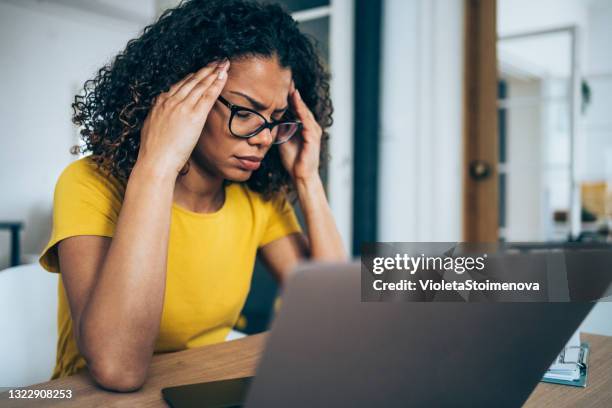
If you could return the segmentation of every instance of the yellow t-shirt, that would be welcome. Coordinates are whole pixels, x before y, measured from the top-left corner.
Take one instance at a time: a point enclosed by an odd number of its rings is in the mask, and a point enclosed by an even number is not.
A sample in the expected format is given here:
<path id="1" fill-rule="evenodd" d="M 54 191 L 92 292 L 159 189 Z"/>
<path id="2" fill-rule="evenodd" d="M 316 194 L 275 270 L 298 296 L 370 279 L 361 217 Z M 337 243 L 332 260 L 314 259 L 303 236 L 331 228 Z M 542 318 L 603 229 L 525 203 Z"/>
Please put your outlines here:
<path id="1" fill-rule="evenodd" d="M 275 240 L 301 230 L 292 207 L 283 195 L 267 201 L 243 184 L 233 183 L 226 186 L 226 199 L 221 209 L 213 213 L 194 213 L 173 203 L 169 240 L 165 296 L 159 334 L 155 346 L 155 353 L 180 350 L 223 341 L 237 320 L 248 295 L 257 248 Z M 60 176 L 55 189 L 52 232 L 50 240 L 40 258 L 40 264 L 49 272 L 60 272 L 56 244 L 67 237 L 82 235 L 94 235 L 112 237 L 121 207 L 125 186 L 113 177 L 106 177 L 87 156 L 70 164 Z M 59 279 L 58 332 L 56 363 L 52 379 L 71 375 L 87 365 L 80 354 L 74 338 L 69 306 L 61 279 Z"/>

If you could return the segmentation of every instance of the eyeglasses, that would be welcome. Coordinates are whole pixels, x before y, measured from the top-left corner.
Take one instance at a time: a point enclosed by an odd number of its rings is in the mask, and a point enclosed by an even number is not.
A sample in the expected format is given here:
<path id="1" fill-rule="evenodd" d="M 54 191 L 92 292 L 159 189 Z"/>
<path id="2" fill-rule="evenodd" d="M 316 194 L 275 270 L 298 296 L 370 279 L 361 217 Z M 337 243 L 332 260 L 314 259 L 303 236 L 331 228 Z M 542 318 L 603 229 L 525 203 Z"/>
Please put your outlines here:
<path id="1" fill-rule="evenodd" d="M 244 107 L 232 104 L 220 95 L 218 100 L 230 109 L 231 113 L 228 124 L 231 134 L 237 137 L 246 138 L 254 137 L 264 129 L 269 129 L 273 139 L 273 144 L 281 144 L 287 142 L 300 128 L 302 124 L 297 120 L 284 120 L 268 122 L 261 114 L 254 110 Z"/>

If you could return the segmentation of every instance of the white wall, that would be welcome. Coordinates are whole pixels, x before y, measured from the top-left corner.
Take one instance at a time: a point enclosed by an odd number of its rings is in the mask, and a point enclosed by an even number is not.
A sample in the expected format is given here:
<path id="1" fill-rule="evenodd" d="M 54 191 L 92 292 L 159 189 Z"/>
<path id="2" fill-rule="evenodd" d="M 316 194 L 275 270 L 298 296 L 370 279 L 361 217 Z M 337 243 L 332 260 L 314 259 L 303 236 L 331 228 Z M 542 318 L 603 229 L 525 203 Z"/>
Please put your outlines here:
<path id="1" fill-rule="evenodd" d="M 379 241 L 456 241 L 461 239 L 461 171 L 463 52 L 463 2 L 448 0 L 387 0 L 384 5 L 382 80 L 381 135 L 379 187 Z"/>
<path id="2" fill-rule="evenodd" d="M 506 167 L 507 171 L 506 184 L 507 188 L 505 237 L 507 241 L 538 241 L 544 239 L 544 232 L 541 207 L 544 187 L 542 171 L 543 167 L 541 110 L 538 105 L 529 104 L 525 106 L 514 106 L 507 110 L 507 156 Z M 541 81 L 533 79 L 528 80 L 510 79 L 507 82 L 512 98 L 539 98 L 541 94 Z"/>
<path id="3" fill-rule="evenodd" d="M 24 0 L 20 2 L 0 1 L 0 58 L 2 69 L 0 84 L 3 96 L 0 100 L 0 121 L 2 125 L 0 157 L 0 219 L 16 219 L 25 221 L 26 225 L 21 247 L 25 253 L 36 253 L 42 249 L 49 235 L 53 188 L 59 173 L 73 159 L 68 150 L 76 142 L 76 132 L 71 122 L 71 104 L 73 96 L 85 80 L 124 47 L 126 42 L 144 28 L 144 23 L 122 20 L 64 6 L 61 2 L 37 2 Z M 8 234 L 0 232 L 0 269 L 8 266 Z M 153 7 L 139 9 L 143 14 L 139 21 L 152 17 Z"/>
<path id="4" fill-rule="evenodd" d="M 607 180 L 612 182 L 612 119 L 610 115 L 610 108 L 612 104 L 612 48 L 609 43 L 612 38 L 612 1 L 598 3 L 589 9 L 589 24 L 588 29 L 589 53 L 586 65 L 588 69 L 586 73 L 588 81 L 592 91 L 592 102 L 583 118 L 582 129 L 585 141 L 584 146 L 584 155 L 589 159 L 584 162 L 583 173 L 583 179 L 597 181 Z"/>
<path id="5" fill-rule="evenodd" d="M 497 30 L 499 35 L 504 35 L 537 30 L 541 30 L 577 24 L 584 26 L 587 20 L 587 9 L 588 1 L 578 0 L 497 0 Z"/>

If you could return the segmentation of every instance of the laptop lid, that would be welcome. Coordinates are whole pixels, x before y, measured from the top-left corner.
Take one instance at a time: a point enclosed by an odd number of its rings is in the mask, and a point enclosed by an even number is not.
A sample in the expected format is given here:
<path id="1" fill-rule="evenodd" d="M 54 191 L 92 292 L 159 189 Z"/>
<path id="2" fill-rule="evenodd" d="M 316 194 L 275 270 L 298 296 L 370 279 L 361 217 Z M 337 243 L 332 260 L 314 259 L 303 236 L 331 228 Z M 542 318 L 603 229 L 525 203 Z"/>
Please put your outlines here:
<path id="1" fill-rule="evenodd" d="M 346 264 L 309 264 L 302 266 L 289 282 L 283 296 L 283 306 L 275 320 L 257 374 L 247 395 L 246 407 L 280 407 L 349 406 L 353 407 L 458 406 L 484 407 L 497 406 L 517 407 L 525 401 L 550 364 L 591 309 L 594 303 L 468 303 L 452 302 L 362 303 L 360 297 L 360 263 Z"/>

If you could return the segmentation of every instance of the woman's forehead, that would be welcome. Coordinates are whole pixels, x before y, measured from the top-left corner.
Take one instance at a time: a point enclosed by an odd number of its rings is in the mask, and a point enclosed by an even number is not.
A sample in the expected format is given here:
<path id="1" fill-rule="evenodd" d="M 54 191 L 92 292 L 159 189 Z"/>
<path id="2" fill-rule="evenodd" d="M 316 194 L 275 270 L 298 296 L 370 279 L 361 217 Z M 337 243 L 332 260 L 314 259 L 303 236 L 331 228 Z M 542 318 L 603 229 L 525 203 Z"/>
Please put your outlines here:
<path id="1" fill-rule="evenodd" d="M 292 77 L 291 70 L 280 66 L 276 57 L 265 58 L 261 57 L 250 57 L 236 60 L 232 60 L 228 74 L 228 78 L 225 89 L 236 91 L 246 94 L 268 105 L 277 104 L 286 100 L 290 88 Z"/>

